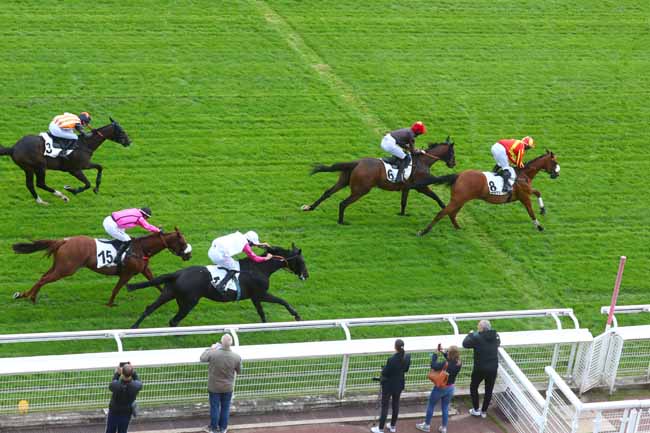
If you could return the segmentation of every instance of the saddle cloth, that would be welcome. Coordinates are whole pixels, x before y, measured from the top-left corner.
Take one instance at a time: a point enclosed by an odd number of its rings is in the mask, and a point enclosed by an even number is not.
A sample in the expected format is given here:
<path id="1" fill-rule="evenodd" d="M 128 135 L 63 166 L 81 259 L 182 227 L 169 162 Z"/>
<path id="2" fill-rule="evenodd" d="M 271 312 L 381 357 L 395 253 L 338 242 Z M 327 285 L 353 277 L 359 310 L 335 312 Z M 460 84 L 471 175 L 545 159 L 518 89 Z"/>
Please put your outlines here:
<path id="1" fill-rule="evenodd" d="M 225 277 L 227 270 L 216 265 L 208 265 L 206 267 L 211 274 L 212 282 L 213 286 L 216 286 L 221 279 Z M 230 290 L 235 291 L 239 294 L 240 291 L 238 274 L 235 274 L 227 283 L 224 289 L 225 291 Z"/>
<path id="2" fill-rule="evenodd" d="M 109 267 L 116 266 L 115 259 L 117 254 L 117 250 L 122 242 L 118 240 L 95 239 L 96 247 L 96 254 L 97 268 Z"/>
<path id="3" fill-rule="evenodd" d="M 492 172 L 482 172 L 486 178 L 486 182 L 488 187 L 489 194 L 499 196 L 506 195 L 510 193 L 510 191 L 503 193 L 503 185 L 504 181 L 503 177 Z"/>
<path id="4" fill-rule="evenodd" d="M 47 157 L 56 158 L 60 156 L 67 156 L 71 154 L 74 149 L 70 149 L 63 152 L 61 148 L 57 147 L 53 140 L 52 136 L 45 132 L 39 134 L 43 139 L 45 143 L 45 147 L 44 154 Z"/>
<path id="5" fill-rule="evenodd" d="M 391 164 L 382 159 L 381 160 L 385 167 L 387 180 L 392 183 L 396 183 L 396 181 L 398 170 L 397 166 Z M 409 163 L 404 172 L 404 180 L 408 180 L 411 174 L 412 170 L 412 163 Z"/>

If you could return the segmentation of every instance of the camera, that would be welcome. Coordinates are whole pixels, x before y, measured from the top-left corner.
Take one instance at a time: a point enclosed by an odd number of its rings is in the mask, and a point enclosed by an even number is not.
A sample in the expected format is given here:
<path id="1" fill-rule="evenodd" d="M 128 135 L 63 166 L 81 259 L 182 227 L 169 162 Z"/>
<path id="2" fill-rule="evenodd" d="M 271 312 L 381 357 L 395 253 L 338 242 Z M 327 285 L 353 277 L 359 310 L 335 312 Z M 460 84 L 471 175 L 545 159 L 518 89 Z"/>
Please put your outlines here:
<path id="1" fill-rule="evenodd" d="M 437 350 L 438 352 L 442 352 L 442 344 L 440 343 L 438 343 Z"/>
<path id="2" fill-rule="evenodd" d="M 131 363 L 127 361 L 128 362 L 120 362 L 119 365 L 120 368 L 122 368 L 126 365 Z"/>

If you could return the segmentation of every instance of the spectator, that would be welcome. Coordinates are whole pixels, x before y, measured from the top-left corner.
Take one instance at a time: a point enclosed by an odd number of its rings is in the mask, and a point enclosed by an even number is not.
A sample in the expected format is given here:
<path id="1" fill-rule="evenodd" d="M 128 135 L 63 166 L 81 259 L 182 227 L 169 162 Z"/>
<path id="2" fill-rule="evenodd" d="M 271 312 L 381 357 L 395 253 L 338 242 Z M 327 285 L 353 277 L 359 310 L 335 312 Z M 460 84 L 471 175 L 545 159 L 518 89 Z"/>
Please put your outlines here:
<path id="1" fill-rule="evenodd" d="M 442 423 L 438 430 L 442 433 L 446 433 L 447 429 L 449 413 L 449 406 L 455 390 L 455 380 L 457 375 L 461 369 L 462 365 L 460 358 L 460 353 L 458 347 L 453 345 L 449 347 L 448 351 L 443 353 L 439 344 L 437 353 L 432 353 L 431 366 L 432 369 L 438 371 L 445 369 L 448 374 L 447 386 L 442 387 L 434 386 L 430 395 L 424 423 L 416 424 L 416 429 L 426 432 L 430 432 L 430 425 L 434 408 L 437 402 L 441 400 Z M 441 354 L 444 358 L 438 358 Z"/>
<path id="2" fill-rule="evenodd" d="M 400 396 L 405 386 L 405 373 L 408 372 L 410 365 L 410 355 L 405 353 L 403 340 L 397 339 L 395 342 L 395 354 L 389 358 L 381 373 L 381 410 L 379 422 L 379 426 L 374 426 L 370 429 L 372 433 L 382 433 L 387 417 L 389 401 L 392 399 L 392 406 L 391 421 L 388 427 L 391 432 L 395 432 L 398 417 Z"/>
<path id="3" fill-rule="evenodd" d="M 130 363 L 121 363 L 116 370 L 109 388 L 112 393 L 107 420 L 106 433 L 127 433 L 130 420 L 134 410 L 134 404 L 138 393 L 142 387 L 142 383 L 139 378 L 133 367 Z"/>
<path id="4" fill-rule="evenodd" d="M 463 348 L 474 348 L 474 364 L 471 377 L 470 392 L 473 406 L 469 413 L 473 416 L 480 416 L 483 418 L 487 418 L 487 410 L 490 403 L 498 369 L 498 349 L 500 345 L 500 338 L 496 331 L 492 330 L 489 320 L 481 320 L 478 324 L 478 331 L 472 331 L 467 335 L 463 341 Z M 479 410 L 479 402 L 478 387 L 482 381 L 485 381 L 485 394 L 481 410 Z"/>
<path id="5" fill-rule="evenodd" d="M 231 347 L 233 340 L 229 334 L 224 334 L 221 339 L 221 344 L 215 344 L 210 348 L 205 350 L 201 356 L 200 361 L 209 363 L 209 369 L 208 386 L 210 406 L 210 414 L 211 420 L 210 424 L 204 428 L 204 431 L 210 433 L 227 433 L 230 408 L 236 374 L 241 374 L 241 356 L 231 351 Z"/>

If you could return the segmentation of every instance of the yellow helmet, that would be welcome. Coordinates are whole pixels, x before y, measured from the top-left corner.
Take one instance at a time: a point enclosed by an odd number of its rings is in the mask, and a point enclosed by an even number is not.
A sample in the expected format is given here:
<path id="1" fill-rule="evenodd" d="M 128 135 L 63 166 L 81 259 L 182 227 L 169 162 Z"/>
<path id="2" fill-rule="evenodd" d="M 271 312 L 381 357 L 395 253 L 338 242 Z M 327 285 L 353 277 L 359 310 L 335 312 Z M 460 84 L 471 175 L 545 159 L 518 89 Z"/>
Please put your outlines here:
<path id="1" fill-rule="evenodd" d="M 521 141 L 526 145 L 531 148 L 535 148 L 534 138 L 533 140 L 533 138 L 529 136 L 525 136 Z"/>

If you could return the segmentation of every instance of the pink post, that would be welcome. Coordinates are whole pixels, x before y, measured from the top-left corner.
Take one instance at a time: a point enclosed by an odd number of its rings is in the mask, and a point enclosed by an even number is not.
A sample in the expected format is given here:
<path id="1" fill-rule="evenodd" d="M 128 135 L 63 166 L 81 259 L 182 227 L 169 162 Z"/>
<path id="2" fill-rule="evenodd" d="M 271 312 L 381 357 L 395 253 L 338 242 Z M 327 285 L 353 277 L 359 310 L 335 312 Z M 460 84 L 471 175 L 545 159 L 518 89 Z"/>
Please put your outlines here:
<path id="1" fill-rule="evenodd" d="M 611 327 L 612 319 L 613 321 L 614 312 L 617 301 L 624 268 L 626 261 L 626 256 L 621 256 L 620 259 L 618 271 L 610 306 L 606 329 L 607 330 Z"/>

